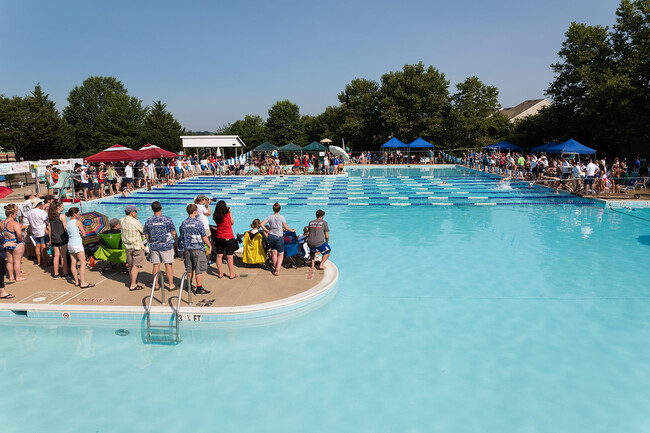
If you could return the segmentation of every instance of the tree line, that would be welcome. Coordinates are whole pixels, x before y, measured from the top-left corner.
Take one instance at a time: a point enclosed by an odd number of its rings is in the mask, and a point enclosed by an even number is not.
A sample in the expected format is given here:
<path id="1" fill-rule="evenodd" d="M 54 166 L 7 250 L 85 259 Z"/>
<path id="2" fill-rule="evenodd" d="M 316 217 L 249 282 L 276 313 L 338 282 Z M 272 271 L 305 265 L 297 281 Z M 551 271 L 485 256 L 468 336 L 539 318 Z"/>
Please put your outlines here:
<path id="1" fill-rule="evenodd" d="M 30 94 L 24 97 L 15 96 L 10 98 L 0 94 L 0 146 L 6 151 L 14 151 L 17 158 L 32 159 L 77 156 L 87 156 L 118 143 L 132 148 L 150 142 L 168 150 L 176 151 L 181 150 L 181 136 L 186 132 L 166 108 L 166 104 L 156 100 L 151 106 L 144 106 L 141 100 L 129 94 L 124 85 L 114 77 L 91 76 L 69 93 L 67 106 L 61 114 L 38 83 Z"/>
<path id="2" fill-rule="evenodd" d="M 265 122 L 260 115 L 247 115 L 242 119 L 222 127 L 219 132 L 226 134 L 239 135 L 247 144 L 252 146 L 268 141 L 277 145 L 292 143 L 303 145 L 327 137 L 338 143 L 345 139 L 345 145 L 353 150 L 376 150 L 391 137 L 396 137 L 403 141 L 408 142 L 420 137 L 436 145 L 443 145 L 447 148 L 466 147 L 480 147 L 505 138 L 510 132 L 511 125 L 506 117 L 499 112 L 498 88 L 482 83 L 475 75 L 456 85 L 456 93 L 450 94 L 449 83 L 444 74 L 437 69 L 420 63 L 412 65 L 405 65 L 402 70 L 386 73 L 381 78 L 381 82 L 360 78 L 353 79 L 338 96 L 340 105 L 327 107 L 324 112 L 316 116 L 300 115 L 299 106 L 288 100 L 276 102 L 268 111 L 268 117 Z"/>
<path id="3" fill-rule="evenodd" d="M 536 115 L 511 123 L 499 110 L 498 89 L 473 76 L 456 85 L 453 92 L 443 72 L 420 62 L 383 75 L 379 81 L 355 77 L 338 95 L 339 105 L 327 107 L 320 115 L 301 115 L 298 105 L 288 100 L 277 101 L 269 110 L 266 121 L 260 115 L 248 114 L 242 119 L 218 128 L 218 133 L 240 136 L 250 149 L 266 140 L 278 146 L 292 142 L 301 146 L 326 137 L 338 143 L 342 140 L 353 150 L 375 150 L 393 136 L 407 142 L 421 137 L 443 149 L 479 148 L 504 139 L 525 148 L 573 138 L 606 154 L 647 154 L 650 137 L 650 0 L 622 0 L 616 11 L 617 19 L 613 28 L 576 23 L 570 25 L 559 53 L 560 61 L 550 66 L 556 75 L 545 94 L 553 103 Z M 146 107 L 141 100 L 129 94 L 123 84 L 114 77 L 90 77 L 70 92 L 67 106 L 61 114 L 38 84 L 28 96 L 11 98 L 0 95 L 0 147 L 15 151 L 18 157 L 85 156 L 117 143 L 132 147 L 148 142 L 173 151 L 181 150 L 181 135 L 188 134 L 160 100 Z"/>

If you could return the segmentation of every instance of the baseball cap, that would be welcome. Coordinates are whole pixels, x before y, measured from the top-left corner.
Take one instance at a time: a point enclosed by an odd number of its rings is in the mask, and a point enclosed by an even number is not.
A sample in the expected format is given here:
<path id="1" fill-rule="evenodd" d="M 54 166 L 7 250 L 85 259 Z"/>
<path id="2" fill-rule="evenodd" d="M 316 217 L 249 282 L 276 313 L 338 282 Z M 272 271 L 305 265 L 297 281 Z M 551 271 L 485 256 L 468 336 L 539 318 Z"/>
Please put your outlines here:
<path id="1" fill-rule="evenodd" d="M 208 197 L 203 194 L 201 194 L 197 196 L 197 199 L 200 200 L 209 200 Z"/>
<path id="2" fill-rule="evenodd" d="M 114 227 L 119 224 L 120 224 L 120 220 L 117 218 L 112 218 L 109 223 L 110 227 Z"/>
<path id="3" fill-rule="evenodd" d="M 126 214 L 127 213 L 130 213 L 136 211 L 137 213 L 138 209 L 135 205 L 127 205 L 125 209 Z"/>

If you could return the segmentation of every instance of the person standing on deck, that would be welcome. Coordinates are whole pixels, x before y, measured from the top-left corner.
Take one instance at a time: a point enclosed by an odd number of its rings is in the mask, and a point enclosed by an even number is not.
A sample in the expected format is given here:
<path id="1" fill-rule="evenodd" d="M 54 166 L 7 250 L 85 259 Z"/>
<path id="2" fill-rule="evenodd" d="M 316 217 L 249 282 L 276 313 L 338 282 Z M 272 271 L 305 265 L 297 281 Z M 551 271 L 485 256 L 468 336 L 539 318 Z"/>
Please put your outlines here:
<path id="1" fill-rule="evenodd" d="M 206 235 L 203 223 L 197 219 L 197 205 L 193 203 L 188 205 L 186 209 L 188 216 L 181 224 L 179 229 L 180 239 L 184 252 L 185 271 L 189 273 L 190 284 L 195 273 L 196 275 L 196 288 L 193 293 L 203 295 L 211 292 L 203 288 L 202 283 L 202 274 L 207 271 L 208 266 L 207 261 L 207 255 L 210 254 L 210 241 Z"/>
<path id="2" fill-rule="evenodd" d="M 284 217 L 280 214 L 281 206 L 277 201 L 273 206 L 274 214 L 266 218 L 261 224 L 262 228 L 268 223 L 270 227 L 267 240 L 271 251 L 274 270 L 273 275 L 279 276 L 279 270 L 282 266 L 284 255 L 284 242 L 283 229 L 289 231 L 295 232 L 295 229 L 289 228 Z"/>
<path id="3" fill-rule="evenodd" d="M 145 249 L 143 239 L 144 233 L 144 229 L 137 217 L 138 208 L 133 205 L 128 205 L 125 209 L 126 216 L 120 220 L 122 242 L 125 248 L 126 252 L 127 265 L 129 266 L 130 282 L 129 291 L 141 290 L 145 287 L 137 283 L 138 269 L 143 266 L 145 257 Z"/>
<path id="4" fill-rule="evenodd" d="M 173 271 L 172 267 L 174 259 L 174 251 L 177 247 L 177 243 L 178 239 L 174 224 L 170 217 L 162 215 L 162 204 L 158 201 L 153 201 L 151 207 L 154 215 L 146 220 L 143 231 L 148 240 L 150 247 L 150 252 L 149 261 L 153 264 L 152 275 L 155 276 L 160 269 L 161 262 L 165 265 L 165 271 L 168 282 L 168 290 L 174 290 Z"/>

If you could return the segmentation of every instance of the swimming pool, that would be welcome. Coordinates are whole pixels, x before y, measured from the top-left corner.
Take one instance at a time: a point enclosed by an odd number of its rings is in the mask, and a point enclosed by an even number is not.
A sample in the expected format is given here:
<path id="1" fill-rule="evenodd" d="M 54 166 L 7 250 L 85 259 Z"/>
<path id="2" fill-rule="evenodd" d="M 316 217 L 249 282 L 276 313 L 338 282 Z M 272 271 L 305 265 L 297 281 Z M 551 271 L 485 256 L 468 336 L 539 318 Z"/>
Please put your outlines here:
<path id="1" fill-rule="evenodd" d="M 330 225 L 334 260 L 340 271 L 339 292 L 328 304 L 308 314 L 272 325 L 239 328 L 189 327 L 182 330 L 183 342 L 177 346 L 143 345 L 135 328 L 126 338 L 114 335 L 115 328 L 34 324 L 20 318 L 0 321 L 0 387 L 5 391 L 0 419 L 4 431 L 206 431 L 308 431 L 581 432 L 647 432 L 650 382 L 650 323 L 645 264 L 650 249 L 648 221 L 599 207 L 578 205 L 536 205 L 518 202 L 514 205 L 474 206 L 359 206 L 322 204 L 288 205 L 282 210 L 290 226 L 300 229 L 321 206 Z M 253 217 L 263 218 L 271 212 L 269 205 L 234 205 L 235 231 L 243 232 Z M 422 168 L 389 172 L 351 169 L 348 181 L 365 176 L 418 176 Z M 182 219 L 185 202 L 163 202 L 165 212 Z M 96 206 L 118 217 L 128 199 Z M 142 205 L 144 217 L 151 213 Z"/>

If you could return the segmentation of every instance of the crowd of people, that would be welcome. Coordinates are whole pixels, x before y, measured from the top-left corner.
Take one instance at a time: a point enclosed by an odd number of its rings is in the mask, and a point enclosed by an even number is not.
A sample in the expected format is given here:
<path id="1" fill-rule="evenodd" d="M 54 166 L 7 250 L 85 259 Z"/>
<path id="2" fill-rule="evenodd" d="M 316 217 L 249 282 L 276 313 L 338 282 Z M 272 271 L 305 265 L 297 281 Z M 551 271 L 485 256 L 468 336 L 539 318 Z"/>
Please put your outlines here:
<path id="1" fill-rule="evenodd" d="M 296 154 L 281 154 L 276 151 L 267 153 L 251 153 L 234 158 L 226 159 L 214 156 L 198 155 L 181 156 L 177 158 L 159 159 L 118 163 L 75 164 L 71 174 L 76 197 L 83 200 L 90 200 L 118 194 L 128 195 L 135 189 L 145 187 L 149 190 L 175 184 L 178 180 L 197 175 L 258 175 L 319 174 L 323 175 L 344 173 L 345 160 L 328 152 L 322 155 L 314 153 Z M 52 165 L 47 165 L 43 175 L 48 194 L 53 193 L 61 174 L 61 170 Z M 71 187 L 63 188 L 65 196 L 72 196 Z"/>
<path id="2" fill-rule="evenodd" d="M 156 275 L 164 264 L 168 290 L 175 290 L 172 264 L 177 257 L 182 258 L 190 282 L 195 281 L 194 294 L 203 295 L 212 292 L 204 287 L 203 275 L 212 264 L 216 265 L 217 277 L 234 279 L 239 277 L 234 268 L 234 255 L 241 239 L 233 233 L 234 219 L 230 209 L 223 200 L 217 201 L 211 210 L 212 200 L 202 194 L 186 207 L 187 217 L 176 230 L 173 220 L 164 214 L 161 203 L 155 200 L 151 205 L 153 215 L 143 223 L 138 217 L 138 208 L 133 205 L 125 206 L 125 217 L 111 219 L 109 233 L 120 233 L 129 275 L 128 287 L 131 292 L 145 288 L 138 281 L 138 275 L 147 260 L 152 264 L 152 275 Z M 14 282 L 26 281 L 28 275 L 21 269 L 24 255 L 42 269 L 51 269 L 53 279 L 66 278 L 77 287 L 83 289 L 94 287 L 94 283 L 87 281 L 86 268 L 93 262 L 86 256 L 89 252 L 84 242 L 86 231 L 80 220 L 80 209 L 74 205 L 64 213 L 64 204 L 50 195 L 40 197 L 28 190 L 21 205 L 9 204 L 5 206 L 5 219 L 0 222 L 2 233 L 0 237 L 0 299 L 10 299 L 16 296 L 5 291 L 5 277 Z M 280 213 L 281 205 L 275 202 L 272 214 L 262 221 L 255 219 L 251 224 L 250 235 L 261 234 L 264 240 L 264 263 L 267 256 L 272 275 L 278 276 L 284 263 L 285 231 L 294 232 Z M 329 246 L 329 227 L 324 219 L 325 211 L 317 210 L 315 219 L 306 226 L 303 234 L 305 259 L 311 262 L 311 268 L 323 270 L 331 250 Z M 223 268 L 224 259 L 228 271 L 226 275 Z M 210 225 L 210 215 L 215 225 Z"/>
<path id="3" fill-rule="evenodd" d="M 470 152 L 462 154 L 461 163 L 469 167 L 502 175 L 510 178 L 539 183 L 574 193 L 592 194 L 615 193 L 620 193 L 636 186 L 645 187 L 648 180 L 648 167 L 642 167 L 641 159 L 637 156 L 630 166 L 625 158 L 621 159 L 617 157 L 608 162 L 605 158 L 599 159 L 588 157 L 581 160 L 574 157 L 548 157 L 543 152 L 538 156 L 534 153 L 525 156 L 519 153 L 479 152 Z"/>

